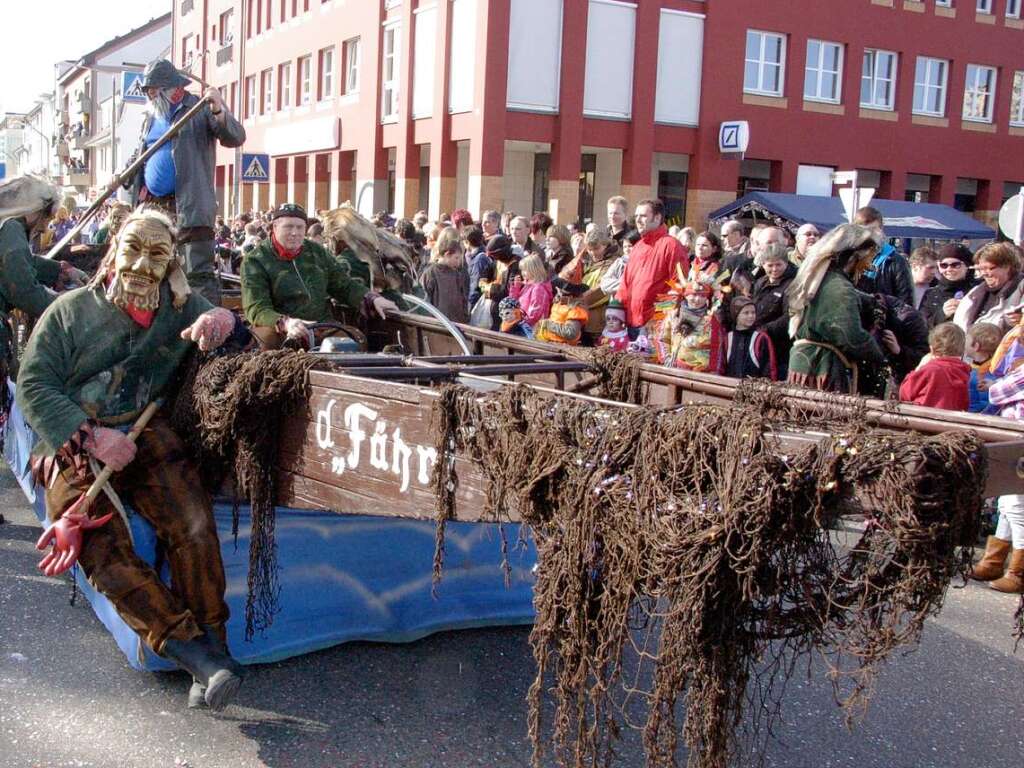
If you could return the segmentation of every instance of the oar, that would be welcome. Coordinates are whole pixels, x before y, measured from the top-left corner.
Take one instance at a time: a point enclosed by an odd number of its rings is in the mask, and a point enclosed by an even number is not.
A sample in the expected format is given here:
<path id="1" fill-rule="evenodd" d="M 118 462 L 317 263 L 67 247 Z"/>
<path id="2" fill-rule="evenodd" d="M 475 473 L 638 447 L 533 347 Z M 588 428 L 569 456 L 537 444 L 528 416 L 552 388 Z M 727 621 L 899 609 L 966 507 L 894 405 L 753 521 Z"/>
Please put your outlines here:
<path id="1" fill-rule="evenodd" d="M 147 160 L 162 146 L 176 136 L 184 125 L 197 115 L 208 102 L 207 98 L 203 97 L 177 121 L 156 141 L 141 155 L 127 166 L 124 170 L 115 176 L 115 182 L 110 184 L 106 190 L 97 198 L 81 217 L 77 225 L 49 250 L 45 257 L 52 259 L 70 242 L 79 234 L 86 224 L 100 209 L 105 202 L 116 190 L 121 180 L 131 176 L 144 165 Z"/>

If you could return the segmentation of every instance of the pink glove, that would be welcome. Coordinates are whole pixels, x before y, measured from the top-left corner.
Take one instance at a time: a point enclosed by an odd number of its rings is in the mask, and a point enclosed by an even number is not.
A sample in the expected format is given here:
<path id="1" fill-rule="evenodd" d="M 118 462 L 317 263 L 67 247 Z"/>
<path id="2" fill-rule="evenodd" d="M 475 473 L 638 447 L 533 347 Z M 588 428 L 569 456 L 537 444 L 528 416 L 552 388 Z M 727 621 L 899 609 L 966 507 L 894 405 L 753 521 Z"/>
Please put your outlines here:
<path id="1" fill-rule="evenodd" d="M 307 323 L 297 318 L 286 318 L 283 325 L 285 334 L 288 338 L 303 340 L 308 340 L 309 329 Z"/>
<path id="2" fill-rule="evenodd" d="M 38 540 L 36 546 L 41 552 L 52 542 L 53 548 L 40 562 L 37 567 L 47 576 L 57 576 L 68 570 L 76 563 L 82 549 L 83 531 L 99 528 L 107 523 L 115 513 L 111 512 L 100 518 L 92 519 L 78 511 L 87 497 L 83 494 Z"/>
<path id="3" fill-rule="evenodd" d="M 181 332 L 180 337 L 198 343 L 200 350 L 204 352 L 217 348 L 225 341 L 234 329 L 235 317 L 229 310 L 222 308 L 215 308 L 199 316 L 193 324 Z"/>
<path id="4" fill-rule="evenodd" d="M 89 453 L 105 465 L 110 467 L 115 471 L 120 471 L 134 459 L 137 451 L 136 444 L 120 431 L 104 427 L 96 427 L 86 440 L 84 446 Z"/>

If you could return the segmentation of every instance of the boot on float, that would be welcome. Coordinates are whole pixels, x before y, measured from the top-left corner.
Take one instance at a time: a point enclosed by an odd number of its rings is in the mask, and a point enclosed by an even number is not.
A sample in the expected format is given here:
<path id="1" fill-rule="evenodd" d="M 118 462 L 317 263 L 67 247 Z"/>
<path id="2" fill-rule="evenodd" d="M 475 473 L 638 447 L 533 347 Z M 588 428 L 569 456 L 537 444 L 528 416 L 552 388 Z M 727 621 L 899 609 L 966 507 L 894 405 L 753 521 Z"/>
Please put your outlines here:
<path id="1" fill-rule="evenodd" d="M 980 581 L 993 581 L 1004 575 L 1007 559 L 1011 551 L 1011 542 L 995 536 L 989 536 L 987 540 L 984 554 L 977 564 L 972 567 L 969 578 Z"/>
<path id="2" fill-rule="evenodd" d="M 212 646 L 205 634 L 201 638 L 185 641 L 170 639 L 164 643 L 163 655 L 177 663 L 194 678 L 189 694 L 189 706 L 199 706 L 197 684 L 202 691 L 203 702 L 213 711 L 219 711 L 225 708 L 235 697 L 240 687 L 244 673 L 241 666 L 223 650 Z"/>
<path id="3" fill-rule="evenodd" d="M 1013 549 L 1006 572 L 1001 578 L 991 582 L 991 588 L 1004 593 L 1015 594 L 1024 594 L 1024 549 Z"/>

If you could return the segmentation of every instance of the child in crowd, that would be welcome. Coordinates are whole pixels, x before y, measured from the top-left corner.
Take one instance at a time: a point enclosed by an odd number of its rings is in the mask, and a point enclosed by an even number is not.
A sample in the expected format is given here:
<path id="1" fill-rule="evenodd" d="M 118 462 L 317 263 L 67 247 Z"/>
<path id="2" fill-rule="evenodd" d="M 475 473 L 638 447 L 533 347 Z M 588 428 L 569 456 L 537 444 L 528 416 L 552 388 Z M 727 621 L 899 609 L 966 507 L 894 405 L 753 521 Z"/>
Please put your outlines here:
<path id="1" fill-rule="evenodd" d="M 993 414 L 998 411 L 990 405 L 987 391 L 990 384 L 996 377 L 991 371 L 993 356 L 1001 341 L 1001 332 L 998 326 L 988 323 L 975 323 L 968 331 L 966 337 L 966 358 L 970 360 L 971 370 L 969 388 L 969 412 Z"/>
<path id="2" fill-rule="evenodd" d="M 434 245 L 431 264 L 425 269 L 421 276 L 421 282 L 428 301 L 452 321 L 460 323 L 469 323 L 468 302 L 468 283 L 463 265 L 464 261 L 460 235 L 454 227 L 446 227 L 440 231 Z"/>
<path id="3" fill-rule="evenodd" d="M 964 332 L 952 322 L 936 325 L 929 334 L 930 359 L 908 375 L 901 385 L 899 392 L 899 400 L 925 406 L 966 412 L 969 406 L 969 385 L 971 369 L 962 359 L 965 351 L 966 338 Z"/>
<path id="4" fill-rule="evenodd" d="M 547 267 L 542 257 L 532 254 L 519 263 L 521 275 L 514 278 L 509 291 L 509 296 L 518 300 L 524 315 L 524 319 L 532 328 L 542 319 L 547 317 L 550 311 L 553 298 L 553 291 Z"/>
<path id="5" fill-rule="evenodd" d="M 532 339 L 533 335 L 531 327 L 524 320 L 522 310 L 518 301 L 511 297 L 505 297 L 498 303 L 499 327 L 502 332 L 527 338 Z"/>
<path id="6" fill-rule="evenodd" d="M 626 327 L 626 315 L 622 304 L 613 298 L 608 304 L 605 313 L 604 329 L 598 341 L 598 346 L 606 346 L 616 351 L 623 352 L 627 351 L 629 343 L 628 333 Z"/>
<path id="7" fill-rule="evenodd" d="M 711 283 L 700 281 L 690 281 L 684 288 L 684 300 L 674 313 L 665 318 L 663 322 L 669 326 L 670 346 L 666 353 L 660 355 L 665 365 L 699 372 L 718 371 L 720 364 L 721 326 L 715 309 L 711 308 L 710 304 L 714 289 Z M 666 334 L 662 331 L 658 344 L 663 345 Z"/>
<path id="8" fill-rule="evenodd" d="M 741 296 L 733 299 L 730 305 L 730 314 L 734 329 L 725 336 L 725 353 L 720 363 L 718 372 L 730 377 L 741 379 L 750 377 L 777 379 L 777 368 L 774 350 L 771 340 L 766 333 L 753 327 L 757 316 L 754 300 Z"/>

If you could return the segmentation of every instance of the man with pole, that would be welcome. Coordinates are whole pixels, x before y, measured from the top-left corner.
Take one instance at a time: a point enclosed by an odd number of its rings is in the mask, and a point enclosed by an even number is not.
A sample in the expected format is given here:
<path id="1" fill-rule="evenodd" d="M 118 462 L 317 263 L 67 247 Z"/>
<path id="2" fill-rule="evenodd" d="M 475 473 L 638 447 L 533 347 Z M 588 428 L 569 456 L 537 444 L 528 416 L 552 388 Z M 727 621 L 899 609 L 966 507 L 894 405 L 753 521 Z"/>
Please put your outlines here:
<path id="1" fill-rule="evenodd" d="M 217 209 L 214 181 L 216 143 L 229 148 L 241 147 L 246 137 L 245 130 L 226 108 L 218 89 L 210 87 L 202 97 L 209 103 L 194 118 L 180 128 L 175 136 L 158 149 L 132 177 L 122 179 L 123 183 L 131 185 L 133 206 L 143 202 L 157 205 L 177 217 L 179 255 L 185 267 L 190 285 L 215 305 L 220 303 L 220 289 L 214 268 L 214 226 Z M 142 86 L 149 100 L 148 112 L 143 124 L 137 156 L 157 143 L 181 118 L 200 102 L 200 98 L 184 90 L 190 81 L 166 59 L 150 62 L 144 71 Z"/>
<path id="2" fill-rule="evenodd" d="M 154 652 L 173 660 L 194 676 L 188 705 L 222 709 L 234 696 L 241 681 L 241 669 L 227 652 L 225 628 L 229 610 L 224 598 L 225 577 L 211 502 L 183 443 L 152 405 L 165 397 L 194 341 L 205 352 L 230 339 L 242 344 L 249 335 L 235 315 L 190 291 L 177 260 L 172 222 L 164 211 L 144 207 L 131 216 L 113 240 L 114 262 L 105 262 L 88 288 L 61 295 L 42 315 L 28 343 L 19 374 L 16 397 L 24 416 L 40 439 L 32 471 L 37 482 L 44 488 L 47 514 L 53 523 L 36 545 L 42 550 L 54 545 L 38 567 L 49 577 L 64 572 L 78 561 L 91 584 L 111 601 L 121 617 Z M 119 508 L 121 497 L 153 526 L 166 551 L 171 577 L 170 587 L 135 553 L 126 521 L 113 512 Z"/>

